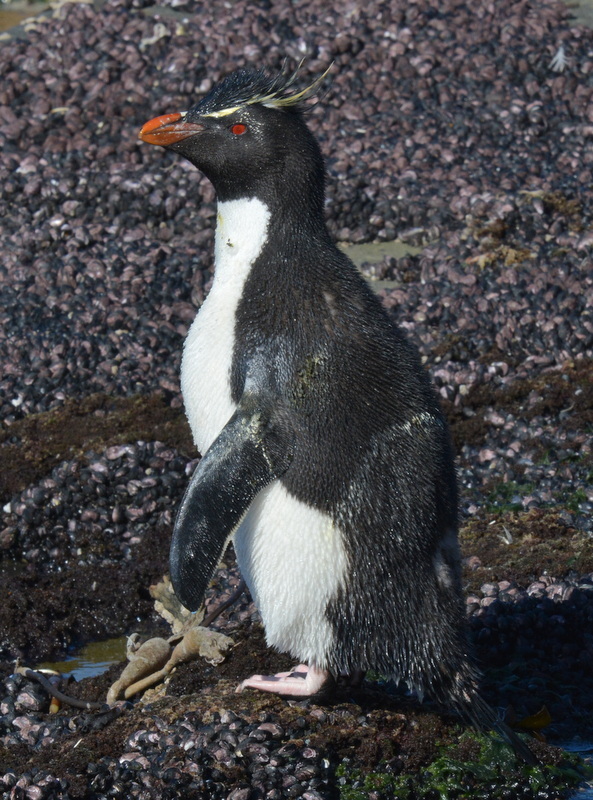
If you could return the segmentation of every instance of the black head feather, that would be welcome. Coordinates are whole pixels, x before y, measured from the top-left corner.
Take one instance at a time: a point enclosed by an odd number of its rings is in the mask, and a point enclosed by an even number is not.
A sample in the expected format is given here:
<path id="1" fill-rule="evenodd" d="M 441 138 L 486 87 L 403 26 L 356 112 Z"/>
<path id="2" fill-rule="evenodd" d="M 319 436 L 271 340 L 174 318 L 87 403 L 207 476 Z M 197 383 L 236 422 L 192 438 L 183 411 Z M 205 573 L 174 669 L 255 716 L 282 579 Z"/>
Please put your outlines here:
<path id="1" fill-rule="evenodd" d="M 229 75 L 211 89 L 199 103 L 191 109 L 192 114 L 201 116 L 222 117 L 230 114 L 245 106 L 258 104 L 269 108 L 301 110 L 301 102 L 314 93 L 331 67 L 306 88 L 299 91 L 290 91 L 299 75 L 299 68 L 292 73 L 283 72 L 271 78 L 264 70 L 239 69 Z"/>

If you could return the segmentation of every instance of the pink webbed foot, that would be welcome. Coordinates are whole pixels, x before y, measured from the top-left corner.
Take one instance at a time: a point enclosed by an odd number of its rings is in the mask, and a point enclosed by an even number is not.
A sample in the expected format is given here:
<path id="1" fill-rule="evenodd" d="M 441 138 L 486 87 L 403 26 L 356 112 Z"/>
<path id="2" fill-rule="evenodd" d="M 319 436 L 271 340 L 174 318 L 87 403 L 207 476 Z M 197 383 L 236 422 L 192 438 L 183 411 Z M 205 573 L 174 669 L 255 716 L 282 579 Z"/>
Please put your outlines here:
<path id="1" fill-rule="evenodd" d="M 241 692 L 249 687 L 263 691 L 276 693 L 284 696 L 307 697 L 314 695 L 321 691 L 332 678 L 328 671 L 319 669 L 315 667 L 301 664 L 295 667 L 291 671 L 276 674 L 271 676 L 255 675 L 245 680 L 237 687 L 236 691 Z"/>

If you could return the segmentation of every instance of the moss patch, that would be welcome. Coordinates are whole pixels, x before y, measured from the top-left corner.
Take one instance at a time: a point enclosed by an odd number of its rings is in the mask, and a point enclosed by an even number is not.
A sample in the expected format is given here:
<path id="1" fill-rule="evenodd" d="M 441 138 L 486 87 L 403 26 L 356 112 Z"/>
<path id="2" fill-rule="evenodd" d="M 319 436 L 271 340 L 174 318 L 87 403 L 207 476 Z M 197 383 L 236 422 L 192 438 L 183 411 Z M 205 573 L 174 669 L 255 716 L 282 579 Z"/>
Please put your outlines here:
<path id="1" fill-rule="evenodd" d="M 566 525 L 559 511 L 547 509 L 534 509 L 526 512 L 510 511 L 489 514 L 483 512 L 465 524 L 460 533 L 461 545 L 465 556 L 478 556 L 481 566 L 474 570 L 465 569 L 464 584 L 466 591 L 475 591 L 485 582 L 504 580 L 514 581 L 524 587 L 547 571 L 551 575 L 560 578 L 572 570 L 582 574 L 593 571 L 593 541 L 587 533 Z"/>
<path id="2" fill-rule="evenodd" d="M 399 774 L 376 770 L 366 773 L 343 762 L 336 771 L 341 784 L 340 800 L 379 800 L 396 797 L 402 800 L 453 800 L 457 798 L 482 800 L 512 800 L 517 797 L 560 798 L 583 780 L 584 768 L 579 758 L 558 754 L 554 762 L 545 766 L 531 767 L 517 765 L 509 749 L 496 740 L 465 731 L 456 743 L 436 743 L 437 756 L 421 771 L 411 774 L 406 770 Z M 524 794 L 525 787 L 528 787 L 529 794 Z"/>
<path id="3" fill-rule="evenodd" d="M 526 421 L 543 416 L 555 417 L 562 411 L 570 411 L 562 422 L 563 428 L 568 431 L 580 431 L 593 428 L 593 361 L 581 360 L 559 371 L 546 373 L 533 378 L 514 381 L 510 384 L 498 387 L 491 384 L 474 385 L 463 398 L 460 407 L 444 402 L 444 409 L 450 423 L 455 445 L 459 451 L 463 445 L 482 446 L 492 425 L 484 419 L 487 409 L 495 408 L 500 411 L 507 411 Z M 542 445 L 541 452 L 543 458 L 545 452 Z M 473 416 L 467 417 L 467 411 L 471 412 Z"/>

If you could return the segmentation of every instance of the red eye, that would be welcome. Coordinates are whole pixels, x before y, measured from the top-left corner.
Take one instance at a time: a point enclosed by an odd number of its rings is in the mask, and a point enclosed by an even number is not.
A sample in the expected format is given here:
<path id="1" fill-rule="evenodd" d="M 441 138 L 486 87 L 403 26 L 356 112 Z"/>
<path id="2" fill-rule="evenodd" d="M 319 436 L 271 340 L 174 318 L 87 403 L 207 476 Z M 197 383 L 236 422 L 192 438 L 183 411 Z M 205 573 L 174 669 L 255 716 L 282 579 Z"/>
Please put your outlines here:
<path id="1" fill-rule="evenodd" d="M 241 135 L 245 133 L 247 129 L 247 126 L 243 124 L 239 123 L 235 124 L 231 127 L 231 132 L 236 135 Z"/>

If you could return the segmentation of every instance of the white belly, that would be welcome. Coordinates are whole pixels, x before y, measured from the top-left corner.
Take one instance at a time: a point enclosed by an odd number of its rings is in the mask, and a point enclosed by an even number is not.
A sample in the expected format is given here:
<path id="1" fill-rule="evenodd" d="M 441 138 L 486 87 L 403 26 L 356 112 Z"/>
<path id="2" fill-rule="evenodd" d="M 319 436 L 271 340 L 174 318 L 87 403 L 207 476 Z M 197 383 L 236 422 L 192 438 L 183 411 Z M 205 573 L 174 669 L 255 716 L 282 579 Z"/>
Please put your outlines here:
<path id="1" fill-rule="evenodd" d="M 325 615 L 326 606 L 344 583 L 348 564 L 342 533 L 328 516 L 306 505 L 289 494 L 279 481 L 275 481 L 258 494 L 235 535 L 235 548 L 240 568 L 262 617 L 268 643 L 282 651 L 287 651 L 300 661 L 327 668 L 326 659 L 334 643 L 334 633 Z"/>
<path id="2" fill-rule="evenodd" d="M 251 267 L 266 240 L 269 215 L 267 206 L 255 198 L 219 203 L 215 241 L 215 275 L 212 288 L 191 327 L 185 342 L 181 368 L 181 386 L 186 412 L 195 443 L 203 456 L 234 412 L 235 406 L 231 399 L 230 380 L 235 338 L 235 314 Z"/>
<path id="3" fill-rule="evenodd" d="M 233 413 L 235 408 L 230 391 L 230 374 L 234 342 L 234 309 L 225 302 L 225 298 L 214 284 L 191 327 L 185 342 L 181 368 L 181 385 L 185 408 L 196 446 L 201 454 L 205 453 Z"/>

